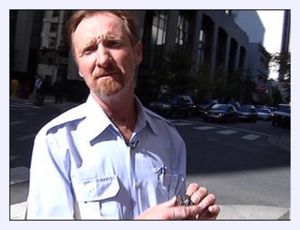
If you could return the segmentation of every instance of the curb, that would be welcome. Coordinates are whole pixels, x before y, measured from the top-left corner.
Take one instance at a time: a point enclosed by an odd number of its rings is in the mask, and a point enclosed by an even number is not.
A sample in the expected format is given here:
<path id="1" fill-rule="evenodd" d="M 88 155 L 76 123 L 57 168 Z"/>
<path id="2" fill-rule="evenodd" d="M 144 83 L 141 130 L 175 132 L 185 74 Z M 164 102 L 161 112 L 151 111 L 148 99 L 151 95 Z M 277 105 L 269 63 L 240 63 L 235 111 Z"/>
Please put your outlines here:
<path id="1" fill-rule="evenodd" d="M 25 201 L 23 202 L 11 205 L 10 206 L 10 220 L 25 220 L 25 216 L 27 204 L 27 201 Z"/>
<path id="2" fill-rule="evenodd" d="M 289 209 L 290 208 L 271 206 L 249 205 L 219 205 L 220 207 L 220 213 L 217 219 L 218 220 L 290 220 Z"/>

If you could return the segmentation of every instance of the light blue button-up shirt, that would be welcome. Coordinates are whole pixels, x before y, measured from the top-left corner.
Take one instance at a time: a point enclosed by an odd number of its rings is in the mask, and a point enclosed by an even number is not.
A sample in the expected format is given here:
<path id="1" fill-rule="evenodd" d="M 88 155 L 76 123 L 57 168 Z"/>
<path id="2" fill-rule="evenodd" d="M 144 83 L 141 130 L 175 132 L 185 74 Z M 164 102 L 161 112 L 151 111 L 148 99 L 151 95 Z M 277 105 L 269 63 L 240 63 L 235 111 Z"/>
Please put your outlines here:
<path id="1" fill-rule="evenodd" d="M 175 195 L 184 193 L 185 187 L 186 165 L 186 150 L 184 142 L 172 124 L 145 108 L 136 97 L 136 102 L 138 110 L 138 119 L 129 145 L 127 145 L 119 131 L 92 97 L 90 96 L 85 103 L 62 114 L 44 126 L 37 135 L 34 144 L 30 173 L 30 182 L 27 215 L 27 219 L 72 219 L 76 218 L 85 219 L 132 219 L 148 208 L 170 199 Z"/>

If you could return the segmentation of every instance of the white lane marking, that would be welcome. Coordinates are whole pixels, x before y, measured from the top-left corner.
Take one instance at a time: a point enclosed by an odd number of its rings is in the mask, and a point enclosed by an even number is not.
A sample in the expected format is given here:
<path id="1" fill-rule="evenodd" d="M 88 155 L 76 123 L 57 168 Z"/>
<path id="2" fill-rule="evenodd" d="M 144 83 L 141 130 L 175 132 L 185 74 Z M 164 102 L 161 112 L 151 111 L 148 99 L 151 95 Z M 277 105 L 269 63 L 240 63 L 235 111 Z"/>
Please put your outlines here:
<path id="1" fill-rule="evenodd" d="M 21 141 L 34 138 L 36 135 L 37 134 L 28 134 L 30 135 L 23 136 L 17 139 L 17 141 Z"/>
<path id="2" fill-rule="evenodd" d="M 223 131 L 218 131 L 217 133 L 225 135 L 230 135 L 236 133 L 237 133 L 237 131 L 231 130 L 221 130 Z"/>
<path id="3" fill-rule="evenodd" d="M 267 133 L 260 132 L 249 129 L 233 127 L 229 127 L 232 129 L 237 131 L 246 132 L 250 133 L 250 132 L 255 134 L 268 137 L 272 137 L 272 135 Z M 184 121 L 190 122 L 194 125 L 207 125 L 207 123 L 205 122 L 196 121 L 186 120 L 181 120 Z M 214 124 L 214 127 L 219 128 L 229 129 L 228 128 L 228 126 L 222 125 Z"/>
<path id="4" fill-rule="evenodd" d="M 198 126 L 200 127 L 195 127 L 192 129 L 202 130 L 203 131 L 207 130 L 216 129 L 216 127 L 208 126 Z"/>
<path id="5" fill-rule="evenodd" d="M 12 121 L 11 120 L 10 125 L 16 125 L 24 123 L 24 121 Z"/>
<path id="6" fill-rule="evenodd" d="M 261 137 L 259 135 L 251 134 L 247 134 L 249 135 L 242 136 L 241 139 L 249 140 L 252 141 L 257 139 Z"/>
<path id="7" fill-rule="evenodd" d="M 11 185 L 28 181 L 29 179 L 29 169 L 26 167 L 21 166 L 23 167 L 19 167 L 11 168 L 10 171 L 10 185 Z"/>
<path id="8" fill-rule="evenodd" d="M 190 126 L 194 124 L 187 122 L 173 122 L 172 121 L 173 125 L 178 126 Z"/>

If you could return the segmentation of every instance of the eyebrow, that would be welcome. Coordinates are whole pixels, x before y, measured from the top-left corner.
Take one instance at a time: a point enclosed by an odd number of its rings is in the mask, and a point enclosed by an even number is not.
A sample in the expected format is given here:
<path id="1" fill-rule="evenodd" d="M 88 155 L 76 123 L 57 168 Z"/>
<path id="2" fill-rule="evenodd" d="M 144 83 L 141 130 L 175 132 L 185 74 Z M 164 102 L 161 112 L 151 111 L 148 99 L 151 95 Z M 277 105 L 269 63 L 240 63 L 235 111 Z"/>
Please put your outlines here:
<path id="1" fill-rule="evenodd" d="M 92 46 L 96 44 L 97 42 L 95 38 L 88 40 L 87 42 L 83 43 L 84 44 L 80 47 L 79 52 L 81 54 L 87 49 Z"/>
<path id="2" fill-rule="evenodd" d="M 106 34 L 102 34 L 100 40 L 100 42 L 110 41 L 121 41 L 125 42 L 126 38 L 124 38 L 124 36 L 117 34 L 111 33 L 113 32 L 108 31 Z M 79 54 L 80 56 L 89 48 L 95 45 L 96 44 L 98 44 L 97 38 L 93 37 L 82 45 L 79 50 Z"/>
<path id="3" fill-rule="evenodd" d="M 106 33 L 108 34 L 103 34 L 101 37 L 101 42 L 105 40 L 124 40 L 124 37 L 121 35 L 114 34 L 110 32 Z"/>

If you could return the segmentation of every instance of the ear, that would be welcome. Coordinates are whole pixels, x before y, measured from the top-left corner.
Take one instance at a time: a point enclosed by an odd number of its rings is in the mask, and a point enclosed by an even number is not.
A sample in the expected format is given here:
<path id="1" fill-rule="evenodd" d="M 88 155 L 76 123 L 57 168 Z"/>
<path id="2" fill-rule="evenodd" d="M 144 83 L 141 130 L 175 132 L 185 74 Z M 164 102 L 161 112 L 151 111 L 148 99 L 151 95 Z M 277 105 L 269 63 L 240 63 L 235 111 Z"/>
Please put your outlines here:
<path id="1" fill-rule="evenodd" d="M 83 74 L 79 71 L 78 72 L 79 76 L 82 78 L 84 78 Z"/>
<path id="2" fill-rule="evenodd" d="M 136 65 L 139 65 L 141 62 L 143 58 L 143 46 L 141 42 L 137 42 L 137 45 L 136 43 L 134 48 L 135 52 L 135 55 Z"/>

